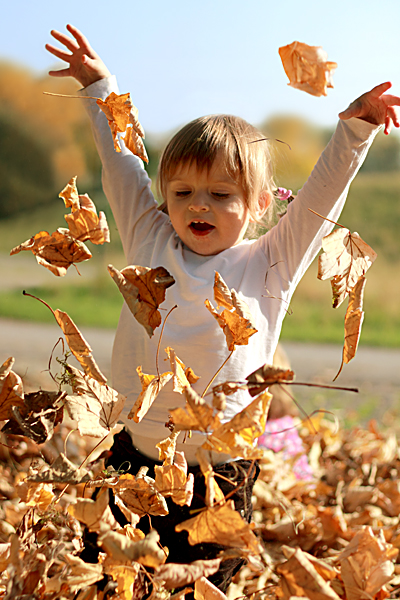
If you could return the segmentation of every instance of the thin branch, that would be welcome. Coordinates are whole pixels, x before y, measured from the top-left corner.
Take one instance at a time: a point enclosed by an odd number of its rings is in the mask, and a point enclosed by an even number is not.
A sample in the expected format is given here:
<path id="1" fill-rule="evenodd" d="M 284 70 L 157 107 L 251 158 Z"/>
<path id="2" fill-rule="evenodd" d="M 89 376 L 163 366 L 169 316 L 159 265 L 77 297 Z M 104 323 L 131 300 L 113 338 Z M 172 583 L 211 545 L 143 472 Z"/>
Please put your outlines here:
<path id="1" fill-rule="evenodd" d="M 228 361 L 231 357 L 233 353 L 235 348 L 234 348 L 219 368 L 210 381 L 207 385 L 201 396 L 203 398 L 206 394 L 208 390 L 211 385 L 223 368 Z"/>

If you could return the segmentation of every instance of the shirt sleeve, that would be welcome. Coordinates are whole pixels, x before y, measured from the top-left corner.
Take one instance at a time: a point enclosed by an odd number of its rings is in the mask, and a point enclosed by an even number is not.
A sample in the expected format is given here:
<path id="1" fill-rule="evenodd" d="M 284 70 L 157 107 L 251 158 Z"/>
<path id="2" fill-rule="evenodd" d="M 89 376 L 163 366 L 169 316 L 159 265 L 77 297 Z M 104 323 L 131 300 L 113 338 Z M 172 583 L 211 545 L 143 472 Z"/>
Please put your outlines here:
<path id="1" fill-rule="evenodd" d="M 95 142 L 102 164 L 102 177 L 103 189 L 113 212 L 119 232 L 126 257 L 132 256 L 132 252 L 152 237 L 154 230 L 169 220 L 165 214 L 157 210 L 157 205 L 151 190 L 151 182 L 144 168 L 142 160 L 132 154 L 124 145 L 122 138 L 120 138 L 121 153 L 115 150 L 111 132 L 106 116 L 94 100 L 88 99 L 86 103 L 86 108 L 90 118 Z M 116 78 L 112 76 L 94 83 L 80 91 L 82 96 L 91 96 L 104 99 L 112 92 L 119 93 Z"/>
<path id="2" fill-rule="evenodd" d="M 347 121 L 339 121 L 336 131 L 319 159 L 307 181 L 293 201 L 289 204 L 287 214 L 266 234 L 259 240 L 271 265 L 276 264 L 282 276 L 288 282 L 288 288 L 293 290 L 321 247 L 322 238 L 330 233 L 335 225 L 326 219 L 337 222 L 344 205 L 350 185 L 362 164 L 376 134 L 381 127 L 353 118 Z M 309 208 L 320 214 L 324 219 L 312 213 Z"/>

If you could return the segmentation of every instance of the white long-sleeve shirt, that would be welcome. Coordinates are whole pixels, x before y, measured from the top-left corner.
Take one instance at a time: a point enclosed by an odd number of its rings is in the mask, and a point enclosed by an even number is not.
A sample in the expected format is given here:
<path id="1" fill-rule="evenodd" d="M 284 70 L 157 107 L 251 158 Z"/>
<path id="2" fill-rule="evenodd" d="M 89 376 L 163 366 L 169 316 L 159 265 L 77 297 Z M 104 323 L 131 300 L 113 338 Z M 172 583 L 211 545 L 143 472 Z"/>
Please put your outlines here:
<path id="1" fill-rule="evenodd" d="M 321 247 L 321 239 L 331 231 L 332 224 L 311 213 L 309 208 L 334 221 L 338 220 L 350 186 L 379 128 L 359 119 L 340 121 L 336 131 L 305 184 L 277 225 L 257 240 L 246 240 L 216 255 L 204 256 L 195 254 L 184 245 L 175 232 L 167 215 L 159 211 L 150 187 L 151 183 L 141 161 L 123 146 L 122 153 L 115 152 L 107 120 L 93 100 L 88 100 L 88 111 L 91 118 L 96 143 L 103 166 L 103 187 L 113 212 L 122 242 L 127 264 L 166 268 L 177 282 L 166 292 L 163 315 L 175 305 L 179 306 L 169 316 L 164 330 L 159 360 L 161 372 L 170 370 L 169 361 L 164 363 L 164 347 L 171 346 L 181 360 L 202 378 L 193 386 L 200 395 L 214 374 L 229 354 L 223 331 L 204 305 L 206 298 L 213 302 L 214 272 L 218 271 L 230 288 L 234 288 L 249 307 L 258 331 L 245 346 L 237 346 L 233 354 L 216 379 L 214 385 L 226 381 L 242 381 L 254 370 L 266 363 L 271 364 L 287 309 L 296 286 Z M 127 398 L 122 418 L 131 433 L 138 449 L 152 458 L 159 458 L 155 444 L 170 434 L 165 427 L 170 409 L 185 405 L 184 396 L 172 391 L 172 380 L 165 386 L 140 424 L 126 418 L 142 389 L 136 368 L 140 364 L 144 373 L 156 374 L 156 354 L 159 337 L 157 329 L 151 340 L 124 303 L 113 348 L 112 369 L 113 386 Z M 245 389 L 227 397 L 226 421 L 250 403 L 251 397 Z M 113 76 L 86 87 L 82 94 L 104 98 L 112 91 L 119 92 Z M 184 449 L 189 463 L 197 462 L 193 454 L 204 438 L 196 433 L 182 445 L 178 444 L 178 449 Z"/>

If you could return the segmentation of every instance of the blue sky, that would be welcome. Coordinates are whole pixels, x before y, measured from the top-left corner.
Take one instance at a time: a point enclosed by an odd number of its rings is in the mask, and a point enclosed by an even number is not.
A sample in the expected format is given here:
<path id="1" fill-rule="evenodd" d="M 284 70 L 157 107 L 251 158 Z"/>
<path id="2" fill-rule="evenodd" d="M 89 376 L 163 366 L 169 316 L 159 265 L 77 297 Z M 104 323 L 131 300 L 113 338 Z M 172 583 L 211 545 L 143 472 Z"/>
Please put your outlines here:
<path id="1" fill-rule="evenodd" d="M 52 0 L 13 0 L 3 12 L 0 27 L 0 57 L 28 67 L 41 74 L 55 66 L 55 60 L 44 50 L 44 44 L 52 40 L 49 32 L 52 28 L 63 30 L 69 21 L 82 30 L 113 73 L 118 76 L 121 92 L 130 91 L 142 123 L 149 133 L 162 133 L 175 128 L 202 114 L 223 112 L 237 114 L 258 125 L 268 116 L 285 113 L 298 114 L 311 121 L 329 126 L 335 122 L 337 113 L 348 105 L 350 101 L 375 85 L 387 80 L 393 81 L 393 91 L 400 95 L 399 35 L 400 19 L 400 0 L 382 0 L 378 3 L 367 0 L 280 0 L 168 0 L 123 0 L 119 2 L 74 0 L 63 3 Z M 316 98 L 287 86 L 287 81 L 278 53 L 278 48 L 295 40 L 322 46 L 328 53 L 329 60 L 339 63 L 334 78 L 335 89 L 328 91 L 328 97 Z"/>

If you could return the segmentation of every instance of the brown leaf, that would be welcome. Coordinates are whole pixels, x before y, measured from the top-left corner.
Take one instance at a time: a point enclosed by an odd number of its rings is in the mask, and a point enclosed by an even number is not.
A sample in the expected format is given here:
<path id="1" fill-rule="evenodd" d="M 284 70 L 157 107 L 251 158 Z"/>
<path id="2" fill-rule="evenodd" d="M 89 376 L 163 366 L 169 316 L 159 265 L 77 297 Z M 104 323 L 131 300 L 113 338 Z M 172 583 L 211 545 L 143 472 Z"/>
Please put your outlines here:
<path id="1" fill-rule="evenodd" d="M 187 463 L 183 452 L 175 452 L 175 460 L 173 464 L 168 464 L 168 460 L 161 466 L 155 466 L 155 485 L 159 492 L 165 497 L 170 496 L 175 503 L 181 506 L 186 505 L 190 506 L 193 496 L 194 477 L 192 473 L 187 476 Z"/>
<path id="2" fill-rule="evenodd" d="M 38 444 L 41 444 L 51 439 L 54 432 L 54 428 L 57 424 L 62 422 L 64 399 L 66 392 L 55 392 L 39 391 L 26 394 L 25 395 L 22 405 L 15 404 L 11 409 L 10 420 L 2 427 L 1 432 L 8 434 L 23 435 L 30 438 Z"/>
<path id="3" fill-rule="evenodd" d="M 80 205 L 79 196 L 76 184 L 77 176 L 73 176 L 64 188 L 59 194 L 59 197 L 63 199 L 66 207 L 68 208 L 70 207 L 73 212 L 80 209 Z"/>
<path id="4" fill-rule="evenodd" d="M 22 381 L 18 375 L 12 371 L 12 367 L 15 361 L 14 357 L 10 357 L 0 366 L 0 420 L 5 420 L 11 418 L 11 408 L 14 407 L 22 406 L 24 402 L 24 395 Z"/>
<path id="5" fill-rule="evenodd" d="M 195 600 L 227 600 L 227 596 L 218 588 L 202 575 L 195 583 L 195 589 L 194 594 Z"/>
<path id="6" fill-rule="evenodd" d="M 285 369 L 265 364 L 249 375 L 246 379 L 248 382 L 248 388 L 249 394 L 253 397 L 257 395 L 262 391 L 272 385 L 278 383 L 282 383 L 294 380 L 295 376 L 294 372 L 289 369 Z"/>
<path id="7" fill-rule="evenodd" d="M 28 476 L 26 481 L 32 482 L 57 483 L 62 483 L 77 484 L 88 481 L 90 479 L 90 475 L 86 469 L 76 467 L 62 452 L 53 463 L 51 466 L 45 465 L 39 472 L 33 473 Z"/>
<path id="8" fill-rule="evenodd" d="M 192 383 L 195 383 L 200 377 L 196 376 L 191 368 L 186 368 L 185 364 L 178 358 L 173 349 L 174 348 L 168 347 L 164 349 L 169 358 L 173 375 L 173 391 L 182 394 L 184 393 L 184 389 Z"/>
<path id="9" fill-rule="evenodd" d="M 60 592 L 62 587 L 67 586 L 67 589 L 72 593 L 76 592 L 82 588 L 90 585 L 103 578 L 103 566 L 100 564 L 95 564 L 87 563 L 78 557 L 71 554 L 66 554 L 63 558 L 67 564 L 67 568 L 62 570 L 62 572 L 46 580 L 46 584 L 45 588 L 47 593 L 56 593 L 60 598 Z"/>
<path id="10" fill-rule="evenodd" d="M 332 278 L 331 282 L 333 295 L 333 308 L 338 307 L 355 286 L 360 277 L 364 275 L 376 259 L 376 253 L 360 237 L 356 232 L 352 233 L 347 229 L 340 227 L 327 236 L 323 238 L 322 242 L 323 254 L 319 255 L 318 279 L 323 280 Z"/>
<path id="11" fill-rule="evenodd" d="M 84 243 L 76 239 L 71 235 L 69 230 L 64 228 L 59 228 L 50 235 L 45 231 L 40 232 L 30 239 L 11 250 L 10 255 L 16 254 L 24 250 L 31 250 L 35 256 L 38 263 L 48 269 L 56 276 L 65 276 L 68 268 L 73 264 L 81 262 L 90 259 L 92 255 Z"/>
<path id="12" fill-rule="evenodd" d="M 138 597 L 135 588 L 135 586 L 140 568 L 139 562 L 132 565 L 106 565 L 105 568 L 106 573 L 112 577 L 117 583 L 117 589 L 118 595 L 116 596 L 122 600 L 132 600 Z"/>
<path id="13" fill-rule="evenodd" d="M 72 376 L 71 384 L 74 394 L 67 395 L 65 399 L 65 404 L 71 418 L 77 422 L 77 428 L 82 436 L 104 437 L 117 422 L 125 402 L 125 397 L 114 389 L 105 384 L 101 384 L 96 380 L 84 374 L 73 366 L 68 365 L 67 370 Z"/>
<path id="14" fill-rule="evenodd" d="M 189 534 L 189 543 L 193 545 L 201 543 L 215 543 L 230 547 L 239 548 L 258 554 L 261 550 L 260 544 L 249 526 L 234 508 L 234 501 L 228 500 L 225 504 L 208 508 L 192 518 L 179 524 L 175 527 L 176 531 L 180 531 L 187 530 Z"/>
<path id="15" fill-rule="evenodd" d="M 133 419 L 136 423 L 140 422 L 146 414 L 155 400 L 161 390 L 172 377 L 172 372 L 165 372 L 158 377 L 156 376 L 142 373 L 141 365 L 136 370 L 140 378 L 142 385 L 142 391 L 128 415 L 128 419 Z"/>
<path id="16" fill-rule="evenodd" d="M 141 516 L 146 514 L 153 515 L 164 515 L 168 514 L 168 509 L 164 496 L 156 489 L 155 480 L 139 473 L 136 477 L 130 474 L 120 476 L 117 484 L 113 487 L 114 493 L 120 497 L 129 510 Z"/>
<path id="17" fill-rule="evenodd" d="M 171 409 L 170 414 L 176 430 L 189 430 L 210 431 L 220 426 L 220 415 L 197 394 L 193 388 L 187 387 L 185 390 L 187 404 L 185 408 Z"/>
<path id="18" fill-rule="evenodd" d="M 347 547 L 343 550 L 339 556 L 341 567 L 341 576 L 345 586 L 347 600 L 359 600 L 369 597 L 374 597 L 394 576 L 394 560 L 398 554 L 398 549 L 385 542 L 382 530 L 376 537 L 370 527 L 366 527 L 358 531 Z"/>
<path id="19" fill-rule="evenodd" d="M 281 586 L 284 600 L 289 600 L 294 596 L 299 596 L 308 598 L 311 600 L 340 600 L 340 598 L 325 579 L 318 572 L 314 565 L 309 559 L 306 553 L 299 548 L 297 548 L 290 559 L 285 563 L 277 567 L 277 571 L 281 576 Z"/>
<path id="20" fill-rule="evenodd" d="M 90 531 L 95 531 L 99 532 L 107 529 L 116 527 L 118 524 L 113 515 L 109 503 L 109 492 L 107 488 L 105 488 L 98 494 L 95 500 L 88 498 L 77 498 L 76 503 L 69 505 L 68 510 L 69 514 L 87 526 Z"/>
<path id="21" fill-rule="evenodd" d="M 92 354 L 92 349 L 83 336 L 74 322 L 68 314 L 58 309 L 56 309 L 53 313 L 66 338 L 69 348 L 84 370 L 86 374 L 101 383 L 106 383 L 107 380 L 100 370 Z"/>
<path id="22" fill-rule="evenodd" d="M 129 564 L 134 561 L 149 567 L 156 568 L 165 562 L 166 558 L 166 553 L 158 546 L 159 538 L 158 534 L 154 529 L 142 540 L 137 542 L 133 542 L 125 536 L 113 531 L 109 531 L 99 537 L 99 543 L 104 551 L 114 560 L 124 564 Z"/>
<path id="23" fill-rule="evenodd" d="M 128 146 L 129 142 L 135 134 L 139 139 L 144 137 L 144 132 L 138 120 L 138 109 L 132 103 L 129 93 L 118 95 L 113 92 L 104 100 L 98 98 L 97 103 L 106 116 L 111 130 L 114 142 L 114 147 L 117 152 L 121 151 L 117 133 L 126 133 L 125 140 L 128 136 Z M 141 155 L 134 151 L 136 145 L 132 145 L 128 148 L 135 154 L 136 154 L 146 162 L 149 162 L 142 143 L 143 148 L 140 148 Z"/>
<path id="24" fill-rule="evenodd" d="M 155 576 L 155 581 L 162 581 L 166 589 L 172 589 L 193 583 L 201 577 L 207 577 L 218 571 L 221 561 L 222 560 L 218 558 L 210 560 L 198 560 L 188 564 L 184 564 L 168 563 L 159 567 L 156 571 Z"/>
<path id="25" fill-rule="evenodd" d="M 148 156 L 142 139 L 134 129 L 133 127 L 128 127 L 124 138 L 124 142 L 127 149 L 129 149 L 132 153 L 140 158 L 147 163 L 149 162 Z"/>
<path id="26" fill-rule="evenodd" d="M 155 328 L 161 324 L 161 316 L 158 310 L 159 305 L 165 300 L 166 289 L 173 285 L 176 282 L 164 267 L 158 267 L 154 269 L 140 266 L 129 266 L 125 268 L 120 272 L 111 265 L 109 265 L 108 270 L 111 276 L 117 285 L 127 304 L 133 315 L 140 324 L 144 326 L 149 336 L 152 337 Z"/>
<path id="27" fill-rule="evenodd" d="M 354 357 L 356 353 L 361 332 L 361 329 L 364 317 L 363 306 L 363 300 L 366 278 L 361 276 L 352 290 L 349 295 L 349 301 L 345 317 L 345 327 L 344 325 L 345 337 L 341 365 L 335 379 L 338 377 L 342 370 L 344 364 L 348 364 Z"/>
<path id="28" fill-rule="evenodd" d="M 17 484 L 16 489 L 17 492 L 22 501 L 26 503 L 27 506 L 33 506 L 40 512 L 45 511 L 49 506 L 55 497 L 50 483 L 38 483 L 25 480 Z"/>
<path id="29" fill-rule="evenodd" d="M 289 85 L 295 88 L 316 96 L 327 95 L 327 88 L 333 88 L 333 83 L 332 78 L 333 72 L 337 67 L 337 63 L 327 61 L 327 53 L 319 46 L 310 46 L 300 42 L 296 41 L 288 45 L 279 48 L 279 54 L 281 58 L 285 72 L 290 81 Z"/>

